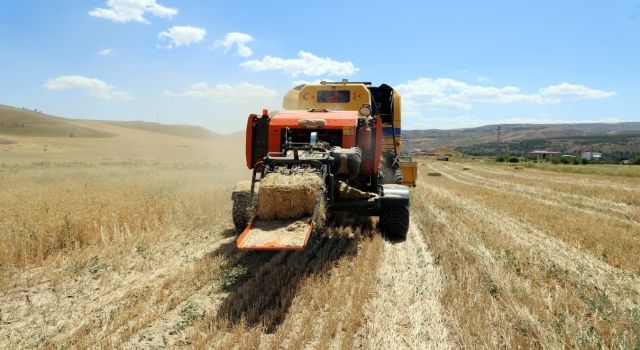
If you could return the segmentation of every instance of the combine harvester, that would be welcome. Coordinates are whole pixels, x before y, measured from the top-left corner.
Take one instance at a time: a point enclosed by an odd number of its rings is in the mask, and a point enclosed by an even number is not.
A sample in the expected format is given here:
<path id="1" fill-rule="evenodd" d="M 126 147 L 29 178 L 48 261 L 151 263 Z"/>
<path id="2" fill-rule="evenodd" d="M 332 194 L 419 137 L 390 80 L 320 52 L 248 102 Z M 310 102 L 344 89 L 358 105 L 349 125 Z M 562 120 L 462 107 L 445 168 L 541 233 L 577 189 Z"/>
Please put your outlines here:
<path id="1" fill-rule="evenodd" d="M 234 225 L 241 233 L 237 239 L 237 247 L 242 250 L 303 250 L 315 226 L 323 221 L 323 215 L 344 210 L 360 216 L 379 216 L 379 228 L 384 236 L 392 240 L 400 241 L 405 240 L 409 225 L 409 186 L 415 186 L 418 165 L 409 158 L 400 157 L 401 135 L 400 95 L 388 85 L 373 86 L 369 83 L 343 82 L 324 82 L 297 86 L 288 92 L 284 99 L 284 111 L 271 116 L 266 109 L 260 115 L 253 114 L 248 117 L 246 132 L 246 165 L 253 170 L 251 181 L 243 181 L 237 185 L 232 194 Z"/>

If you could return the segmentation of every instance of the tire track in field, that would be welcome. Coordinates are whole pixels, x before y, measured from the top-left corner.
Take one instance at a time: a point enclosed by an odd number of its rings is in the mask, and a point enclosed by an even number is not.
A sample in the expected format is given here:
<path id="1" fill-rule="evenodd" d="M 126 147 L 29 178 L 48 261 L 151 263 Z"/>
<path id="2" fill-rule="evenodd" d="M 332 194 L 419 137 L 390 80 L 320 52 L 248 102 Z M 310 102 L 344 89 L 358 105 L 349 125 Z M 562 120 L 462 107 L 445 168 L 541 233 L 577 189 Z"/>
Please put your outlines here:
<path id="1" fill-rule="evenodd" d="M 439 296 L 443 281 L 440 270 L 436 265 L 423 236 L 423 232 L 411 221 L 406 241 L 398 243 L 384 242 L 382 262 L 377 272 L 377 285 L 374 296 L 367 304 L 365 316 L 365 338 L 369 348 L 375 349 L 430 348 L 446 349 L 453 347 L 449 338 L 449 333 L 444 322 Z M 412 215 L 419 214 L 413 211 Z"/>
<path id="2" fill-rule="evenodd" d="M 578 195 L 563 193 L 547 189 L 517 184 L 512 182 L 495 180 L 476 175 L 461 172 L 446 166 L 442 166 L 446 171 L 441 171 L 444 176 L 454 181 L 472 186 L 477 186 L 492 190 L 496 190 L 500 189 L 505 192 L 518 194 L 526 198 L 538 201 L 547 205 L 565 208 L 569 208 L 573 210 L 579 211 L 588 215 L 600 217 L 604 219 L 614 219 L 627 224 L 631 224 L 635 226 L 640 226 L 640 222 L 631 218 L 637 213 L 631 207 L 623 203 L 619 203 L 606 200 L 591 198 Z M 430 166 L 437 171 L 440 167 Z M 488 183 L 493 184 L 493 186 L 488 185 Z M 610 214 L 602 213 L 606 211 Z M 616 216 L 609 215 L 614 213 Z"/>
<path id="3" fill-rule="evenodd" d="M 472 215 L 485 224 L 495 226 L 499 232 L 525 249 L 529 249 L 538 253 L 546 259 L 553 262 L 586 281 L 602 289 L 606 289 L 612 292 L 611 296 L 615 298 L 620 305 L 624 305 L 630 308 L 637 305 L 637 300 L 633 301 L 628 298 L 631 290 L 635 300 L 639 297 L 636 292 L 640 290 L 640 279 L 632 272 L 614 267 L 554 237 L 548 235 L 544 232 L 514 218 L 505 215 L 499 211 L 467 199 L 451 191 L 436 186 L 428 186 L 428 191 L 438 196 L 445 198 L 454 205 L 456 209 Z"/>
<path id="4" fill-rule="evenodd" d="M 345 226 L 329 227 L 325 235 L 312 237 L 306 249 L 298 252 L 281 252 L 250 270 L 246 277 L 227 292 L 217 310 L 207 315 L 191 332 L 195 348 L 234 348 L 276 349 L 287 348 L 353 348 L 362 343 L 361 328 L 365 302 L 375 285 L 374 275 L 381 257 L 382 240 L 370 226 L 350 223 Z M 241 264 L 254 259 L 255 255 L 244 258 Z"/>

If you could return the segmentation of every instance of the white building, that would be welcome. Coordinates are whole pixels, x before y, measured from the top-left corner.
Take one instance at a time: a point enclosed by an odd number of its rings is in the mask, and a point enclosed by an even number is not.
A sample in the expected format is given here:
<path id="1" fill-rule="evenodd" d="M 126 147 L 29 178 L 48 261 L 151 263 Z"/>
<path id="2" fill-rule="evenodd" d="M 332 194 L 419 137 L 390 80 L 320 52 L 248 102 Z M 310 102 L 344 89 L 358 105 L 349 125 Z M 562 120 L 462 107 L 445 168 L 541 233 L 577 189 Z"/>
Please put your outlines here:
<path id="1" fill-rule="evenodd" d="M 582 158 L 588 160 L 601 160 L 602 158 L 602 154 L 599 152 L 595 152 L 590 151 L 586 152 L 583 152 L 582 154 Z"/>

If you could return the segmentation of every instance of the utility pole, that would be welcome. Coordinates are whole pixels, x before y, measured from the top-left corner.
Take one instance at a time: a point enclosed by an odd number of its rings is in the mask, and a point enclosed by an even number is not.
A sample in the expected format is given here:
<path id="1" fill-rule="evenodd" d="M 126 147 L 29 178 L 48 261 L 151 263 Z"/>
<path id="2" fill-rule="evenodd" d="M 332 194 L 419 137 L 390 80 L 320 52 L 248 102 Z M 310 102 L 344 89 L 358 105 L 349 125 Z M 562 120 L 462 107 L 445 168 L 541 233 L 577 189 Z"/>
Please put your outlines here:
<path id="1" fill-rule="evenodd" d="M 505 151 L 502 149 L 501 140 L 501 127 L 499 124 L 497 127 L 497 145 L 498 155 L 500 155 Z"/>

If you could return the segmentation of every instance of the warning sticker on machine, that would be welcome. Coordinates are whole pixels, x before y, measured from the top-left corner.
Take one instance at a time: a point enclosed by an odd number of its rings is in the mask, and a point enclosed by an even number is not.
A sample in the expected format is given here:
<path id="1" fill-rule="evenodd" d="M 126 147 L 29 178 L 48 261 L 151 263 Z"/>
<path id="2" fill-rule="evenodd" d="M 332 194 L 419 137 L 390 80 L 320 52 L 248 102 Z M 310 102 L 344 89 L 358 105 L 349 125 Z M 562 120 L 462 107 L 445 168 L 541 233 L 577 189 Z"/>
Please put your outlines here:
<path id="1" fill-rule="evenodd" d="M 346 136 L 353 136 L 354 134 L 354 130 L 355 128 L 350 126 L 346 126 L 344 127 L 343 128 L 343 135 Z"/>

